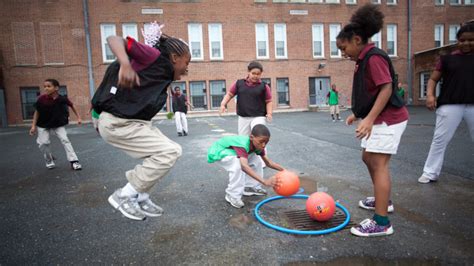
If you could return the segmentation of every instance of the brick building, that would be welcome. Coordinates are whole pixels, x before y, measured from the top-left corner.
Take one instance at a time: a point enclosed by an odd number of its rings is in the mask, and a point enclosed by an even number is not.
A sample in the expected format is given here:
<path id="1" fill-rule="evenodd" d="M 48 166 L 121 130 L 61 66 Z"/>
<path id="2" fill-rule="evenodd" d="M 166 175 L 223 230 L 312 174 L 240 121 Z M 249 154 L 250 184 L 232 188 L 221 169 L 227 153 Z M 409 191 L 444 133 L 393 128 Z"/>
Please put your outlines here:
<path id="1" fill-rule="evenodd" d="M 124 36 L 129 35 L 144 41 L 139 31 L 148 23 L 155 20 L 165 24 L 164 33 L 182 38 L 190 44 L 193 58 L 189 67 L 189 75 L 174 84 L 182 87 L 195 107 L 194 113 L 215 113 L 225 92 L 235 80 L 246 76 L 246 65 L 253 60 L 260 60 L 264 67 L 263 78 L 271 85 L 275 111 L 297 111 L 325 105 L 325 97 L 330 84 L 335 83 L 341 90 L 341 104 L 350 105 L 351 86 L 354 63 L 342 58 L 335 45 L 335 36 L 357 8 L 369 1 L 379 5 L 385 16 L 384 29 L 371 39 L 391 56 L 400 80 L 408 85 L 409 95 L 413 95 L 413 104 L 423 104 L 423 98 L 420 94 L 420 71 L 414 66 L 413 53 L 449 44 L 460 23 L 473 18 L 474 0 L 420 0 L 414 1 L 384 0 L 143 0 L 4 0 L 0 2 L 0 32 L 0 120 L 4 126 L 6 117 L 9 125 L 28 123 L 32 116 L 32 105 L 45 78 L 57 78 L 62 85 L 62 93 L 66 93 L 75 104 L 82 116 L 86 121 L 91 94 L 101 81 L 106 68 L 115 59 L 104 41 L 107 36 L 113 34 Z M 230 111 L 235 110 L 235 104 L 229 104 Z M 87 41 L 89 36 L 90 48 Z"/>

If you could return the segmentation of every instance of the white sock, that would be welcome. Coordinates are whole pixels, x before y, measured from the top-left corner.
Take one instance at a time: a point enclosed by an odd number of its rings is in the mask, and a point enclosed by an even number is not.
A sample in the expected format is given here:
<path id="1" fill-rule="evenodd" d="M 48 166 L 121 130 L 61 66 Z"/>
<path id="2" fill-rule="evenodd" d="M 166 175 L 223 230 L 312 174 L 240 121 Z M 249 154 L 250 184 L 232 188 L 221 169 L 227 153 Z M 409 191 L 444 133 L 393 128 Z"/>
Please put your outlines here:
<path id="1" fill-rule="evenodd" d="M 121 193 L 121 197 L 134 197 L 138 195 L 138 191 L 129 183 L 128 183 L 122 188 Z"/>
<path id="2" fill-rule="evenodd" d="M 140 202 L 142 202 L 148 199 L 149 198 L 149 194 L 144 192 L 140 192 L 138 195 L 137 201 Z"/>

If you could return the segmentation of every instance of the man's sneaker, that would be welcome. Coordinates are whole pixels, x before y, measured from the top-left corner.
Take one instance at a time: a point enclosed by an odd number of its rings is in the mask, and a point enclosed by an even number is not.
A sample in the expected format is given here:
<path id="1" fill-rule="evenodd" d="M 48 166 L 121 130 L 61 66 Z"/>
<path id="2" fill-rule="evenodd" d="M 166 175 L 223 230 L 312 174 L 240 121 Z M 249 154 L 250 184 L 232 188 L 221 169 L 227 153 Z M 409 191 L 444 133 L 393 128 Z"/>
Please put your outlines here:
<path id="1" fill-rule="evenodd" d="M 163 210 L 161 207 L 155 204 L 148 198 L 146 200 L 139 202 L 138 202 L 141 212 L 148 216 L 153 217 L 157 217 L 162 215 L 164 211 Z"/>
<path id="2" fill-rule="evenodd" d="M 71 162 L 71 169 L 76 170 L 82 170 L 82 168 L 81 164 L 77 161 L 73 162 Z"/>
<path id="3" fill-rule="evenodd" d="M 359 207 L 370 210 L 375 210 L 375 197 L 367 197 L 366 199 L 359 201 Z M 389 204 L 387 210 L 387 212 L 391 213 L 394 211 L 394 207 L 392 202 L 393 201 L 389 200 Z"/>
<path id="4" fill-rule="evenodd" d="M 228 202 L 234 207 L 237 208 L 241 208 L 245 206 L 245 205 L 241 199 L 234 198 L 230 196 L 227 194 L 226 193 L 225 200 Z"/>
<path id="5" fill-rule="evenodd" d="M 427 184 L 432 182 L 436 182 L 438 180 L 434 179 L 430 179 L 430 178 L 423 175 L 419 177 L 418 182 L 423 184 Z"/>
<path id="6" fill-rule="evenodd" d="M 267 195 L 267 191 L 266 190 L 262 188 L 246 187 L 244 189 L 243 195 L 246 196 L 262 196 Z"/>
<path id="7" fill-rule="evenodd" d="M 183 134 L 184 136 L 188 136 L 187 132 L 183 130 Z"/>
<path id="8" fill-rule="evenodd" d="M 357 236 L 369 237 L 378 236 L 384 236 L 393 234 L 393 227 L 389 224 L 385 226 L 378 225 L 374 220 L 370 219 L 364 219 L 360 224 L 356 226 L 351 228 L 351 233 Z"/>
<path id="9" fill-rule="evenodd" d="M 116 209 L 117 209 L 126 217 L 133 220 L 144 220 L 146 219 L 146 215 L 142 212 L 137 200 L 137 197 L 121 197 L 121 189 L 117 189 L 110 197 L 109 195 L 108 202 Z"/>
<path id="10" fill-rule="evenodd" d="M 179 135 L 177 136 L 182 136 L 184 135 L 180 132 L 176 133 Z"/>

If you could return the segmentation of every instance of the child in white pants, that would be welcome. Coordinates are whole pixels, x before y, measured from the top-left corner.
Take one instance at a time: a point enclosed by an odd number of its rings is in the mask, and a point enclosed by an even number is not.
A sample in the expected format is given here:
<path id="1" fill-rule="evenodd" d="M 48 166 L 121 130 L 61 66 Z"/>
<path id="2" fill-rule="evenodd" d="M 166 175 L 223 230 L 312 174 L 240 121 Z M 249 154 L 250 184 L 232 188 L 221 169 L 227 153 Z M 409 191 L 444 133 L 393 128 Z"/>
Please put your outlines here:
<path id="1" fill-rule="evenodd" d="M 242 200 L 244 193 L 245 184 L 248 178 L 252 178 L 265 186 L 274 186 L 278 184 L 278 180 L 273 176 L 265 181 L 262 177 L 263 175 L 263 169 L 259 157 L 261 157 L 266 165 L 270 168 L 280 171 L 285 170 L 282 166 L 270 160 L 266 155 L 264 149 L 270 138 L 270 133 L 267 127 L 263 125 L 256 125 L 252 130 L 251 135 L 226 136 L 215 142 L 208 150 L 208 162 L 210 163 L 218 161 L 221 166 L 229 173 L 229 183 L 226 190 L 225 200 L 231 204 L 234 208 L 241 208 L 245 205 Z M 256 153 L 253 157 L 248 155 Z"/>

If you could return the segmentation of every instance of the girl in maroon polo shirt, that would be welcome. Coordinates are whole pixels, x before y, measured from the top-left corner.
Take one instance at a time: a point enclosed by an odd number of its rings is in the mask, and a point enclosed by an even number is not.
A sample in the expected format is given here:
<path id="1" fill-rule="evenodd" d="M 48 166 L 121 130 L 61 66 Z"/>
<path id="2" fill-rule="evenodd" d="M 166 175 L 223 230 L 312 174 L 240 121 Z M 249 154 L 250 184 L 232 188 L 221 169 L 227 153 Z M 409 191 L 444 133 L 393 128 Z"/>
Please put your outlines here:
<path id="1" fill-rule="evenodd" d="M 374 236 L 389 235 L 393 233 L 393 228 L 389 221 L 387 213 L 393 211 L 393 206 L 390 201 L 391 181 L 389 167 L 391 155 L 396 153 L 401 136 L 406 128 L 408 117 L 408 112 L 394 89 L 397 84 L 392 64 L 386 53 L 375 47 L 373 43 L 368 43 L 368 39 L 382 29 L 384 16 L 375 5 L 368 4 L 358 9 L 352 16 L 349 24 L 344 27 L 337 37 L 337 46 L 342 51 L 344 56 L 356 62 L 353 84 L 352 101 L 352 108 L 353 114 L 346 119 L 346 124 L 351 125 L 355 120 L 362 119 L 356 127 L 356 137 L 361 139 L 362 158 L 368 169 L 374 186 L 374 197 L 369 197 L 359 202 L 359 206 L 366 209 L 375 209 L 375 213 L 372 219 L 365 219 L 358 226 L 351 228 L 351 233 L 358 236 Z"/>

